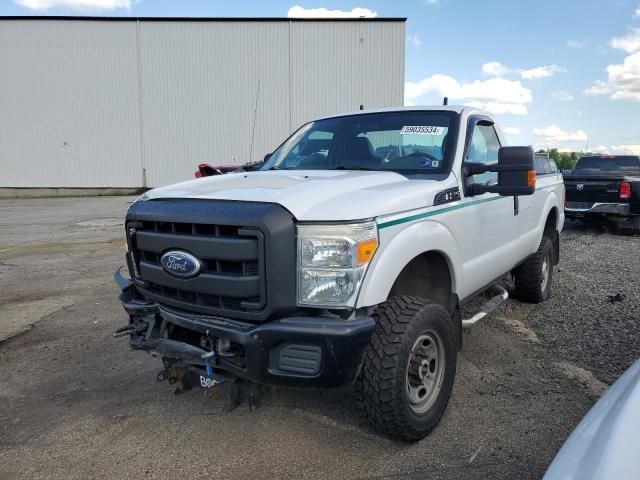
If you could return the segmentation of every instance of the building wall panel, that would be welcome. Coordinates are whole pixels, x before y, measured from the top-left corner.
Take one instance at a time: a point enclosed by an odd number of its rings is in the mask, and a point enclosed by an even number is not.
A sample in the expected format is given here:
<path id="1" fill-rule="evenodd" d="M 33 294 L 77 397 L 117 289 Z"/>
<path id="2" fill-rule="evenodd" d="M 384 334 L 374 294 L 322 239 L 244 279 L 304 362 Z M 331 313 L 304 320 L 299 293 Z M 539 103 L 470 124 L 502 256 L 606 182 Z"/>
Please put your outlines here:
<path id="1" fill-rule="evenodd" d="M 37 21 L 0 21 L 0 186 L 23 187 L 132 187 L 140 185 L 140 147 L 135 22 L 115 22 Z"/>
<path id="2" fill-rule="evenodd" d="M 359 109 L 360 105 L 371 108 L 403 105 L 404 85 L 404 24 L 400 22 L 295 22 L 291 24 L 292 122 L 296 126 L 315 117 Z"/>
<path id="3" fill-rule="evenodd" d="M 273 144 L 289 133 L 288 22 L 239 23 L 219 22 L 143 22 L 141 26 L 141 46 L 143 93 L 143 130 L 145 162 L 149 185 L 161 185 L 192 177 L 196 165 L 204 162 L 214 164 L 239 164 L 257 160 L 277 145 Z"/>
<path id="4" fill-rule="evenodd" d="M 258 160 L 278 146 L 292 130 L 315 117 L 344 111 L 403 104 L 404 82 L 404 22 L 355 21 L 183 21 L 129 20 L 124 21 L 0 19 L 0 187 L 151 187 L 191 179 L 198 163 L 231 164 Z"/>

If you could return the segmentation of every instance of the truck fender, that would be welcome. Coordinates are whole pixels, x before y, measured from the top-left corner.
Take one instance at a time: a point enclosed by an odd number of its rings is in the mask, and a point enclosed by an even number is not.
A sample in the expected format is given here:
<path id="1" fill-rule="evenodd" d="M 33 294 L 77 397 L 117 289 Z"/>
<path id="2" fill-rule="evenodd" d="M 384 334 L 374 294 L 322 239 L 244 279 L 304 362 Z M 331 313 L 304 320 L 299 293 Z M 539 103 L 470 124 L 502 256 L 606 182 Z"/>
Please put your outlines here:
<path id="1" fill-rule="evenodd" d="M 451 275 L 451 284 L 452 293 L 458 293 L 456 285 L 457 279 L 461 277 L 460 269 L 462 264 L 461 247 L 453 234 L 441 223 L 434 221 L 423 221 L 412 224 L 399 232 L 380 230 L 380 245 L 366 274 L 357 302 L 357 308 L 376 305 L 386 301 L 397 277 L 408 263 L 420 254 L 431 251 L 436 251 L 442 254 L 447 261 Z"/>
<path id="2" fill-rule="evenodd" d="M 559 208 L 560 200 L 554 190 L 552 190 L 546 199 L 545 204 L 543 210 L 544 214 L 539 217 L 538 222 L 538 231 L 540 240 L 544 231 L 547 219 L 551 211 L 556 207 L 556 214 L 557 214 L 555 227 L 557 231 L 561 230 L 562 224 L 560 223 L 563 219 L 560 218 L 560 215 L 563 214 L 563 208 Z"/>
<path id="3" fill-rule="evenodd" d="M 532 219 L 532 228 L 524 233 L 521 239 L 524 245 L 529 245 L 528 250 L 524 252 L 526 256 L 534 254 L 537 250 L 542 239 L 547 219 L 551 211 L 556 208 L 557 217 L 556 220 L 556 231 L 559 232 L 562 228 L 564 221 L 564 209 L 562 208 L 561 201 L 555 191 L 551 190 L 545 201 L 543 207 L 539 210 L 541 213 L 536 222 Z"/>

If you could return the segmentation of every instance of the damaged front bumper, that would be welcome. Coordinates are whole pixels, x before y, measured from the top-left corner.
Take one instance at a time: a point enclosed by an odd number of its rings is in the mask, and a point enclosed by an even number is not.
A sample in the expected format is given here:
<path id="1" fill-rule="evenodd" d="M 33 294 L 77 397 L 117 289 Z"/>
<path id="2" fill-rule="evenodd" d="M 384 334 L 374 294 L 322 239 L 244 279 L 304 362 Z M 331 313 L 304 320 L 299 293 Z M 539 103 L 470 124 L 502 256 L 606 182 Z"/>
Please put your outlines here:
<path id="1" fill-rule="evenodd" d="M 209 372 L 209 379 L 215 373 L 244 379 L 263 384 L 326 387 L 341 386 L 352 382 L 356 377 L 362 364 L 367 346 L 375 325 L 373 318 L 367 317 L 353 320 L 325 317 L 296 316 L 278 319 L 260 324 L 247 323 L 224 318 L 194 314 L 174 309 L 136 297 L 134 284 L 117 271 L 114 278 L 121 291 L 119 299 L 129 316 L 129 324 L 115 332 L 115 336 L 129 335 L 131 349 L 144 350 L 162 358 L 166 366 L 177 365 Z"/>

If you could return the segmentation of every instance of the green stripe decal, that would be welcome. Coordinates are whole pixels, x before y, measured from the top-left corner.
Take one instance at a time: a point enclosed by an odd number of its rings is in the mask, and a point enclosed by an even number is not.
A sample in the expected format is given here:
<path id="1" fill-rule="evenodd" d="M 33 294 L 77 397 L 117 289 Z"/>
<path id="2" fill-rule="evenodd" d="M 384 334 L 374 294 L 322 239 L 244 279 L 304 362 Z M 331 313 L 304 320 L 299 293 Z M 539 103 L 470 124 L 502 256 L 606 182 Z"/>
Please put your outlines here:
<path id="1" fill-rule="evenodd" d="M 413 221 L 426 218 L 471 206 L 511 197 L 495 196 L 488 198 L 474 201 L 470 201 L 456 205 L 433 210 L 419 214 L 417 214 L 385 222 L 379 224 L 377 228 L 381 229 Z M 553 184 L 539 187 L 536 187 L 536 190 L 540 190 L 549 188 L 556 187 L 563 182 Z"/>
<path id="2" fill-rule="evenodd" d="M 466 202 L 456 205 L 433 210 L 419 214 L 417 214 L 381 223 L 378 226 L 379 229 L 387 228 L 404 223 L 426 218 L 471 206 L 494 201 L 509 197 L 496 196 L 488 198 L 474 201 Z"/>

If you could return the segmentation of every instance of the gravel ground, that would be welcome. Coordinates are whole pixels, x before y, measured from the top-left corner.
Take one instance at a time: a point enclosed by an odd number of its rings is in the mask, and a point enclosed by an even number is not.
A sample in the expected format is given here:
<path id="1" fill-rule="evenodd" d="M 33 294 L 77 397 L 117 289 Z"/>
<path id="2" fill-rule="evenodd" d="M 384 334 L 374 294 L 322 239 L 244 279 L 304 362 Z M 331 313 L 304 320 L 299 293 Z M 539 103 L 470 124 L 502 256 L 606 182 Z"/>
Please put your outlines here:
<path id="1" fill-rule="evenodd" d="M 274 388 L 258 411 L 251 414 L 245 405 L 228 414 L 221 413 L 223 399 L 206 400 L 199 390 L 175 397 L 167 384 L 154 381 L 161 364 L 154 357 L 129 350 L 126 340 L 111 338 L 111 333 L 126 321 L 111 274 L 123 261 L 122 218 L 131 198 L 4 200 L 0 205 L 0 433 L 0 479 L 171 478 L 337 478 L 454 478 L 540 479 L 562 443 L 606 386 L 596 379 L 612 382 L 638 355 L 638 239 L 570 228 L 563 234 L 562 259 L 550 301 L 534 306 L 512 300 L 465 335 L 452 397 L 441 424 L 425 440 L 408 446 L 377 435 L 357 417 L 352 389 L 316 391 Z M 608 296 L 620 293 L 621 302 L 609 303 Z"/>
<path id="2" fill-rule="evenodd" d="M 613 383 L 640 355 L 640 237 L 626 236 L 613 234 L 600 227 L 568 222 L 561 238 L 561 261 L 555 272 L 552 297 L 545 304 L 533 305 L 512 301 L 507 304 L 506 311 L 522 320 L 539 335 L 558 356 L 593 372 L 597 378 L 609 384 Z"/>

